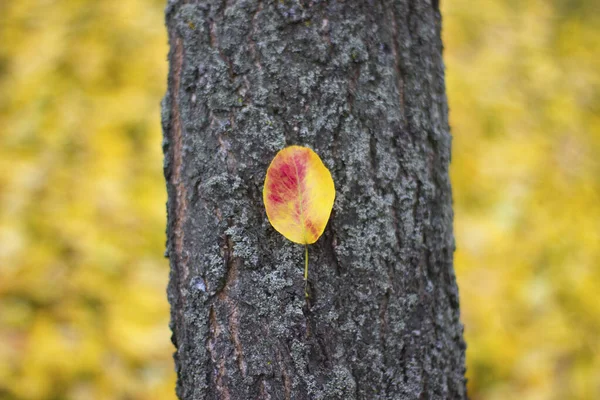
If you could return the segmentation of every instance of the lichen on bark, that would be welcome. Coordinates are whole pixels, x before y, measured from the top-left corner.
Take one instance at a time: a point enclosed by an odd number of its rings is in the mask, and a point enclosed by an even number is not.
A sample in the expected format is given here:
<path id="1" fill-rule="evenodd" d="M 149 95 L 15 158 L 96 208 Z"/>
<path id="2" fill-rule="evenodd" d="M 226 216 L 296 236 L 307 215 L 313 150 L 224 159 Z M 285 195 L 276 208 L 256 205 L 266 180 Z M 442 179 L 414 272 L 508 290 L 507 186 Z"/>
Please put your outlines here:
<path id="1" fill-rule="evenodd" d="M 169 90 L 163 102 L 165 169 L 168 192 L 167 252 L 172 265 L 168 291 L 178 380 L 177 393 L 181 399 L 465 399 L 464 346 L 453 263 L 452 203 L 448 169 L 451 143 L 447 115 L 438 5 L 422 0 L 374 1 L 170 1 L 166 10 L 170 45 Z M 268 164 L 278 150 L 292 144 L 308 145 L 316 150 L 332 173 L 337 190 L 334 212 L 323 237 L 311 247 L 310 301 L 304 302 L 303 250 L 274 231 L 268 223 L 262 203 L 262 186 Z"/>

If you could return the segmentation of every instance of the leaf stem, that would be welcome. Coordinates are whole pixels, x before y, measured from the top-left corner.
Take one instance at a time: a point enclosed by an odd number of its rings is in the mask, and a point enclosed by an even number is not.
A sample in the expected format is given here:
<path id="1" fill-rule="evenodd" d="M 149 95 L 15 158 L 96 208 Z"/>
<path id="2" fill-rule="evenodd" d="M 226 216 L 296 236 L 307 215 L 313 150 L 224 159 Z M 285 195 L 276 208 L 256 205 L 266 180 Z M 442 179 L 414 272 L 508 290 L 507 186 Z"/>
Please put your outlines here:
<path id="1" fill-rule="evenodd" d="M 309 263 L 308 258 L 309 257 L 308 252 L 308 246 L 309 245 L 305 244 L 305 268 L 304 272 L 305 288 L 305 297 L 308 298 L 309 298 L 308 289 L 308 267 Z"/>

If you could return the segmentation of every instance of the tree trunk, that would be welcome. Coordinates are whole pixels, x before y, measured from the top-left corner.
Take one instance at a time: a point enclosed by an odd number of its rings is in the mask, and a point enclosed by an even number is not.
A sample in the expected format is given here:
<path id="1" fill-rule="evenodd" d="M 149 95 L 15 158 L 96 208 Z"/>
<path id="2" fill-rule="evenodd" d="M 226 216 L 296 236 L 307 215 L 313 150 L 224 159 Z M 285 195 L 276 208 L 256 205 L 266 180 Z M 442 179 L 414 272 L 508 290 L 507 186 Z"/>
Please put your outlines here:
<path id="1" fill-rule="evenodd" d="M 453 265 L 452 199 L 448 171 L 451 141 L 448 125 L 438 1 L 434 0 L 294 0 L 171 1 L 166 10 L 170 45 L 169 89 L 163 105 L 164 150 L 168 197 L 167 252 L 172 270 L 168 289 L 178 382 L 177 395 L 182 399 L 465 399 L 464 345 Z M 293 143 L 312 147 L 331 170 L 337 192 L 332 216 L 323 236 L 310 248 L 309 299 L 305 301 L 303 275 L 304 249 L 276 232 L 267 220 L 261 195 L 267 167 L 278 150 Z"/>

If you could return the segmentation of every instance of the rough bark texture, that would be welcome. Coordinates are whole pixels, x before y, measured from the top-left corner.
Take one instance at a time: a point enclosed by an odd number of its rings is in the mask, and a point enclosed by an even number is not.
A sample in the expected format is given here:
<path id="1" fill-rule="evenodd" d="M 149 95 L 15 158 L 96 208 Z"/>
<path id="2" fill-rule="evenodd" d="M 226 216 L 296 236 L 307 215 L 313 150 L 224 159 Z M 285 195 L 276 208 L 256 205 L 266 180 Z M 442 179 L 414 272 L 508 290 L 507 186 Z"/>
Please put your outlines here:
<path id="1" fill-rule="evenodd" d="M 434 0 L 174 1 L 168 3 L 166 14 L 171 48 L 169 90 L 163 104 L 165 171 L 168 189 L 168 255 L 172 266 L 169 288 L 179 398 L 187 399 L 465 399 L 464 350 L 457 289 L 453 268 L 452 200 L 448 173 L 451 139 L 448 126 L 438 2 Z M 304 300 L 303 247 L 289 242 L 269 225 L 262 201 L 262 188 L 266 170 L 277 151 L 294 143 L 312 147 L 331 170 L 338 191 L 334 211 L 324 235 L 310 249 L 310 302 Z"/>

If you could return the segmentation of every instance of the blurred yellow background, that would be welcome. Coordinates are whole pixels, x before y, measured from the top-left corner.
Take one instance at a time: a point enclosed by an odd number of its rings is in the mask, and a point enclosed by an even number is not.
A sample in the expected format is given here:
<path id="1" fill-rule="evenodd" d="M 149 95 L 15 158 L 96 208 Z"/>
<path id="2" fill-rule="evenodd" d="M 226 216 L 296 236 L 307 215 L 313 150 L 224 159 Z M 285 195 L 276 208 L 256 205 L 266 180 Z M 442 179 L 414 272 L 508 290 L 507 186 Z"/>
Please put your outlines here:
<path id="1" fill-rule="evenodd" d="M 0 2 L 0 399 L 174 399 L 174 376 L 165 290 L 169 265 L 163 257 L 166 195 L 163 181 L 159 103 L 166 89 L 167 49 L 163 17 L 164 0 L 26 0 Z M 466 338 L 469 388 L 471 399 L 600 399 L 600 8 L 596 0 L 494 0 L 488 1 L 442 0 L 448 92 L 454 141 L 452 175 L 455 202 L 456 266 Z"/>

